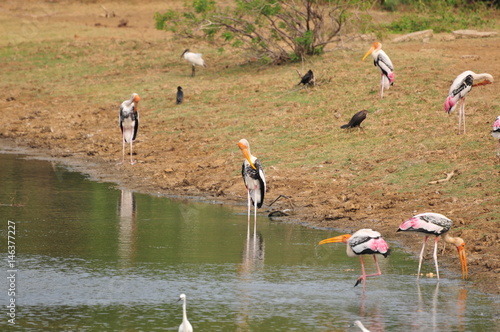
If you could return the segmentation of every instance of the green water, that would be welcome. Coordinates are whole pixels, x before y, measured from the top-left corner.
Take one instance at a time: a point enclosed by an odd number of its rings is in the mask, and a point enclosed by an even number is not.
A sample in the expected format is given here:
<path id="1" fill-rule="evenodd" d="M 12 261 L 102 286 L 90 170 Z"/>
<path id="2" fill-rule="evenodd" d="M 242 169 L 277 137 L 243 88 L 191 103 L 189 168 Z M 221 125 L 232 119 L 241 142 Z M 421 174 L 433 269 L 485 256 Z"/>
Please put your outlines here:
<path id="1" fill-rule="evenodd" d="M 499 299 L 470 290 L 468 283 L 448 271 L 441 271 L 444 277 L 439 284 L 433 279 L 415 280 L 416 261 L 398 249 L 396 243 L 389 243 L 394 250 L 388 259 L 379 258 L 383 276 L 368 279 L 365 289 L 353 286 L 360 273 L 359 259 L 347 258 L 344 244 L 315 245 L 335 232 L 273 221 L 264 216 L 258 216 L 257 237 L 247 233 L 246 207 L 180 201 L 132 192 L 108 183 L 98 183 L 58 165 L 40 160 L 27 160 L 16 154 L 0 154 L 0 251 L 6 259 L 0 261 L 4 276 L 0 285 L 0 301 L 5 313 L 0 321 L 0 329 L 11 331 L 177 331 L 182 319 L 182 305 L 177 300 L 182 292 L 186 294 L 188 317 L 195 331 L 360 331 L 352 323 L 359 319 L 372 331 L 499 331 Z M 15 227 L 15 297 L 9 295 L 7 241 L 9 220 Z M 9 300 L 15 299 L 15 325 L 9 323 Z M 366 258 L 367 272 L 374 273 L 373 260 Z"/>

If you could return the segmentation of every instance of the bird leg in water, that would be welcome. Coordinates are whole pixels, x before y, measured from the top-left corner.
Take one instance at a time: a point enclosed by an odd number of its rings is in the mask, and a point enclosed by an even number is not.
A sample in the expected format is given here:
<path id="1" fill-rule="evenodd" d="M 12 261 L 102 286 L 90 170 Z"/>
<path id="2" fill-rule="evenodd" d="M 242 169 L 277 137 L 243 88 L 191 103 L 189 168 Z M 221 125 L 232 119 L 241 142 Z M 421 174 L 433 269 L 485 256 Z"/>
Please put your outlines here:
<path id="1" fill-rule="evenodd" d="M 423 255 L 425 247 L 426 242 L 428 238 L 427 234 L 424 238 L 423 246 L 422 247 L 419 258 L 419 262 L 417 276 L 417 280 L 418 280 L 420 276 L 420 272 L 423 258 Z"/>
<path id="2" fill-rule="evenodd" d="M 440 279 L 439 274 L 438 264 L 437 259 L 437 249 L 439 237 L 436 237 L 435 240 L 435 244 L 434 248 L 433 257 L 434 258 L 436 271 L 438 281 Z"/>
<path id="3" fill-rule="evenodd" d="M 373 255 L 374 260 L 377 268 L 377 273 L 366 275 L 363 262 L 362 256 L 360 256 L 360 258 L 362 266 L 362 276 L 359 278 L 358 279 L 354 287 L 356 287 L 363 279 L 364 286 L 367 277 L 379 276 L 381 275 L 381 271 L 377 260 L 375 255 Z"/>

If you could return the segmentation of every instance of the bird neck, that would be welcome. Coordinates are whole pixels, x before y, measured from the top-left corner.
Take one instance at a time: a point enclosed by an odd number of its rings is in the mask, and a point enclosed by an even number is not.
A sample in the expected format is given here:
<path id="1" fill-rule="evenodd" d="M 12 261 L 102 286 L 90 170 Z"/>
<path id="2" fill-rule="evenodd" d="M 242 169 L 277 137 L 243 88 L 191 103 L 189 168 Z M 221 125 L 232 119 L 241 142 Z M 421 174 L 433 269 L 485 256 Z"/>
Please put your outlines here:
<path id="1" fill-rule="evenodd" d="M 464 243 L 463 239 L 462 239 L 458 237 L 452 237 L 447 233 L 445 233 L 443 237 L 444 241 L 451 244 L 455 245 L 457 247 Z"/>
<path id="2" fill-rule="evenodd" d="M 186 303 L 184 300 L 183 307 L 183 321 L 187 321 L 187 316 L 186 307 Z"/>

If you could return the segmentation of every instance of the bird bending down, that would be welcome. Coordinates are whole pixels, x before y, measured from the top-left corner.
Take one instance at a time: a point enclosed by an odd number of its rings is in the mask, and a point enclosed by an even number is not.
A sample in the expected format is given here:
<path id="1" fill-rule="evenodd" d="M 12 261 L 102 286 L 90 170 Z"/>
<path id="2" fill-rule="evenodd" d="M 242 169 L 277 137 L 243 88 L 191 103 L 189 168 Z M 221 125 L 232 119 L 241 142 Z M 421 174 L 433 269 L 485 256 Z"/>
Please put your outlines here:
<path id="1" fill-rule="evenodd" d="M 498 140 L 497 157 L 500 157 L 500 117 L 499 115 L 496 119 L 496 120 L 493 125 L 493 129 L 491 133 L 494 138 Z"/>
<path id="2" fill-rule="evenodd" d="M 176 104 L 181 104 L 183 102 L 184 94 L 181 86 L 178 86 L 177 89 L 176 100 Z"/>
<path id="3" fill-rule="evenodd" d="M 130 163 L 134 165 L 133 156 L 133 142 L 136 138 L 139 124 L 139 116 L 137 108 L 140 99 L 139 94 L 133 93 L 130 99 L 123 102 L 120 107 L 119 116 L 119 122 L 122 134 L 122 163 L 124 163 L 125 149 L 126 142 L 130 144 Z"/>
<path id="4" fill-rule="evenodd" d="M 384 88 L 389 89 L 393 85 L 395 76 L 394 72 L 394 68 L 392 63 L 390 59 L 387 55 L 382 49 L 382 44 L 376 41 L 373 45 L 364 56 L 362 60 L 364 60 L 367 56 L 371 54 L 374 60 L 374 65 L 378 67 L 381 71 L 381 88 L 380 95 L 383 99 L 383 92 Z"/>
<path id="5" fill-rule="evenodd" d="M 419 258 L 419 262 L 417 275 L 417 279 L 419 278 L 425 245 L 429 236 L 434 235 L 435 237 L 435 243 L 433 256 L 438 281 L 440 277 L 439 274 L 437 258 L 437 246 L 439 238 L 442 234 L 445 242 L 450 243 L 456 246 L 460 259 L 462 271 L 462 278 L 467 280 L 468 274 L 468 270 L 465 252 L 465 242 L 461 238 L 449 236 L 447 232 L 449 231 L 453 223 L 450 219 L 441 214 L 437 213 L 428 212 L 416 215 L 405 221 L 400 225 L 398 231 L 414 231 L 424 234 L 424 239 Z"/>
<path id="6" fill-rule="evenodd" d="M 192 75 L 190 76 L 194 77 L 195 75 L 195 67 L 196 65 L 200 66 L 207 67 L 207 66 L 201 55 L 203 54 L 190 52 L 187 48 L 183 53 L 182 52 L 181 59 L 182 57 L 188 61 L 192 66 Z"/>
<path id="7" fill-rule="evenodd" d="M 249 143 L 246 139 L 241 139 L 238 143 L 238 145 L 245 157 L 242 167 L 242 176 L 247 189 L 248 209 L 248 227 L 250 230 L 250 215 L 252 202 L 254 207 L 254 235 L 256 230 L 256 216 L 257 208 L 261 207 L 263 203 L 266 190 L 266 183 L 265 176 L 262 164 L 256 157 L 251 154 Z"/>
<path id="8" fill-rule="evenodd" d="M 340 128 L 344 129 L 347 128 L 352 128 L 357 127 L 361 128 L 361 124 L 365 119 L 367 115 L 368 111 L 367 110 L 363 110 L 356 113 L 347 124 L 341 126 Z"/>
<path id="9" fill-rule="evenodd" d="M 177 301 L 183 301 L 183 317 L 181 325 L 179 327 L 178 332 L 193 332 L 193 330 L 192 326 L 188 320 L 187 318 L 186 305 L 186 296 L 185 294 L 181 294 L 179 300 Z"/>
<path id="10" fill-rule="evenodd" d="M 315 78 L 314 74 L 312 70 L 309 70 L 301 79 L 301 80 L 297 85 L 303 84 L 305 86 L 310 85 L 314 85 L 315 83 Z"/>
<path id="11" fill-rule="evenodd" d="M 379 232 L 374 231 L 371 229 L 361 229 L 353 234 L 346 234 L 323 240 L 319 242 L 319 245 L 329 243 L 335 243 L 342 242 L 347 244 L 346 252 L 348 257 L 354 257 L 359 256 L 362 270 L 362 275 L 357 280 L 354 287 L 358 285 L 362 280 L 364 285 L 367 277 L 382 275 L 375 255 L 376 254 L 380 254 L 386 257 L 390 254 L 390 250 L 387 244 Z M 362 255 L 366 255 L 368 254 L 372 254 L 377 268 L 377 273 L 368 275 L 365 272 L 364 263 Z"/>
<path id="12" fill-rule="evenodd" d="M 458 134 L 460 134 L 461 128 L 461 124 L 463 121 L 463 133 L 465 133 L 465 98 L 469 91 L 475 86 L 485 85 L 493 83 L 493 76 L 487 73 L 477 74 L 471 71 L 465 71 L 456 77 L 451 86 L 447 97 L 444 104 L 445 111 L 449 114 L 454 110 L 461 100 L 461 104 L 458 115 Z"/>

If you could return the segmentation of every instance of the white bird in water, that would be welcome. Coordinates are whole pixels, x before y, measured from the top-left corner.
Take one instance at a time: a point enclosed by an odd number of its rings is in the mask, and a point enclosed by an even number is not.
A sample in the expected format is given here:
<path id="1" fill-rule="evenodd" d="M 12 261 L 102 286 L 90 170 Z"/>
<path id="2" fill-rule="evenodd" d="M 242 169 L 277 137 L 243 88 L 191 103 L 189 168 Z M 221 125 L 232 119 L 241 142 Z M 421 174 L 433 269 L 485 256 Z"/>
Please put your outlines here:
<path id="1" fill-rule="evenodd" d="M 371 54 L 374 60 L 374 65 L 378 67 L 381 71 L 381 88 L 380 95 L 383 99 L 383 92 L 384 88 L 389 89 L 393 85 L 395 76 L 394 73 L 394 68 L 392 63 L 390 59 L 387 55 L 382 49 L 382 44 L 376 41 L 373 45 L 364 56 L 362 60 L 364 60 L 367 56 Z"/>
<path id="2" fill-rule="evenodd" d="M 465 133 L 465 98 L 468 92 L 475 86 L 485 85 L 493 83 L 493 79 L 492 75 L 485 73 L 477 74 L 471 71 L 465 71 L 456 77 L 451 86 L 447 97 L 444 106 L 445 111 L 449 114 L 454 110 L 461 100 L 461 104 L 458 115 L 458 134 L 460 134 L 461 124 L 463 121 L 463 133 Z"/>
<path id="3" fill-rule="evenodd" d="M 261 207 L 263 203 L 266 190 L 266 183 L 264 171 L 261 162 L 256 157 L 251 154 L 249 143 L 246 139 L 241 139 L 238 143 L 238 145 L 245 157 L 245 159 L 242 165 L 242 176 L 247 189 L 248 207 L 248 228 L 250 228 L 250 214 L 252 202 L 255 208 L 254 211 L 254 233 L 255 235 L 256 223 L 256 218 L 257 208 Z"/>
<path id="4" fill-rule="evenodd" d="M 178 332 L 193 332 L 193 328 L 187 318 L 186 303 L 186 295 L 184 294 L 180 294 L 180 297 L 178 301 L 183 301 L 183 319 L 181 324 L 179 327 Z"/>
<path id="5" fill-rule="evenodd" d="M 323 240 L 319 242 L 319 245 L 329 243 L 337 243 L 342 242 L 347 244 L 346 252 L 348 257 L 354 257 L 359 256 L 362 269 L 362 276 L 359 277 L 354 287 L 358 285 L 362 280 L 364 285 L 367 277 L 382 275 L 375 255 L 376 254 L 380 254 L 386 257 L 390 254 L 390 250 L 387 244 L 379 232 L 374 231 L 371 229 L 361 229 L 353 234 L 346 234 Z M 365 272 L 364 263 L 362 255 L 372 254 L 377 268 L 377 273 L 368 275 Z"/>
<path id="6" fill-rule="evenodd" d="M 437 277 L 439 281 L 439 272 L 437 258 L 437 246 L 439 238 L 442 234 L 445 242 L 455 245 L 458 251 L 462 268 L 462 278 L 465 279 L 468 277 L 468 270 L 465 252 L 465 243 L 463 239 L 449 236 L 447 232 L 449 231 L 453 223 L 450 219 L 443 215 L 438 213 L 427 212 L 427 213 L 418 214 L 403 222 L 397 231 L 414 231 L 424 234 L 424 242 L 420 253 L 418 270 L 417 275 L 417 279 L 419 279 L 425 244 L 429 236 L 434 235 L 435 237 L 435 243 L 433 255 Z"/>
<path id="7" fill-rule="evenodd" d="M 365 327 L 361 321 L 357 320 L 353 322 L 355 323 L 354 324 L 361 329 L 362 332 L 370 332 L 370 330 L 369 330 Z"/>
<path id="8" fill-rule="evenodd" d="M 182 53 L 181 57 L 182 59 L 182 57 L 188 61 L 192 66 L 192 75 L 190 76 L 194 77 L 195 75 L 195 67 L 196 65 L 200 66 L 207 67 L 201 53 L 194 53 L 189 51 L 189 49 L 187 49 Z"/>
<path id="9" fill-rule="evenodd" d="M 496 119 L 496 120 L 493 125 L 493 129 L 491 133 L 494 138 L 499 140 L 498 141 L 497 156 L 498 157 L 500 157 L 500 117 L 499 115 Z"/>
<path id="10" fill-rule="evenodd" d="M 133 156 L 133 142 L 136 138 L 139 124 L 139 116 L 137 108 L 140 98 L 137 93 L 133 93 L 130 99 L 123 102 L 120 107 L 119 116 L 119 123 L 122 133 L 122 163 L 124 163 L 125 147 L 126 143 L 130 143 L 130 163 L 134 165 Z"/>

